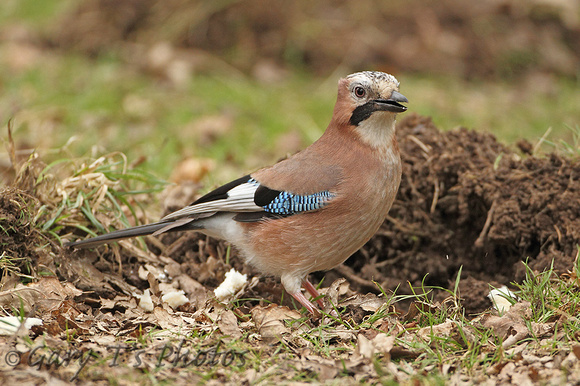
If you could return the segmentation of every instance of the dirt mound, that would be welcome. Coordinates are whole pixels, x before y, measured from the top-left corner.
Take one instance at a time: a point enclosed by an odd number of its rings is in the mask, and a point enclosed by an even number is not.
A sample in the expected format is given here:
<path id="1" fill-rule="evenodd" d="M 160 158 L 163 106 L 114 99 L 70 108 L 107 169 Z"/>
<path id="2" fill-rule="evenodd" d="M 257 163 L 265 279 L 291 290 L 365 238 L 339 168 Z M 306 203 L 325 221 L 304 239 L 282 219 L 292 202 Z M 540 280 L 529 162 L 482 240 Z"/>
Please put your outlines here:
<path id="1" fill-rule="evenodd" d="M 463 297 L 468 298 L 479 280 L 485 288 L 487 283 L 504 284 L 523 279 L 524 267 L 521 261 L 529 258 L 530 268 L 541 271 L 549 266 L 553 259 L 556 271 L 563 272 L 571 268 L 580 240 L 580 161 L 563 158 L 555 154 L 542 158 L 521 156 L 496 141 L 493 135 L 462 129 L 441 133 L 428 118 L 410 115 L 398 125 L 398 135 L 404 166 L 401 187 L 388 219 L 377 234 L 365 247 L 346 262 L 361 278 L 378 281 L 383 287 L 393 289 L 401 283 L 400 294 L 409 291 L 404 284 L 408 281 L 418 287 L 427 273 L 425 284 L 450 288 L 459 269 L 462 265 Z M 480 307 L 470 307 L 471 301 L 465 303 L 469 311 L 479 311 Z"/>
<path id="2" fill-rule="evenodd" d="M 388 2 L 370 0 L 358 1 L 310 1 L 280 2 L 273 8 L 269 1 L 217 2 L 140 0 L 93 0 L 83 2 L 56 24 L 57 28 L 49 38 L 53 44 L 67 49 L 74 48 L 90 54 L 96 54 L 126 43 L 137 43 L 149 46 L 159 42 L 167 42 L 173 47 L 198 49 L 215 55 L 240 69 L 251 71 L 264 62 L 295 66 L 327 74 L 341 64 L 353 69 L 371 67 L 394 71 L 399 67 L 409 71 L 433 72 L 467 77 L 518 76 L 537 70 L 575 77 L 580 60 L 580 23 L 578 4 L 571 1 L 554 2 L 538 1 L 485 1 L 475 4 L 459 0 Z"/>

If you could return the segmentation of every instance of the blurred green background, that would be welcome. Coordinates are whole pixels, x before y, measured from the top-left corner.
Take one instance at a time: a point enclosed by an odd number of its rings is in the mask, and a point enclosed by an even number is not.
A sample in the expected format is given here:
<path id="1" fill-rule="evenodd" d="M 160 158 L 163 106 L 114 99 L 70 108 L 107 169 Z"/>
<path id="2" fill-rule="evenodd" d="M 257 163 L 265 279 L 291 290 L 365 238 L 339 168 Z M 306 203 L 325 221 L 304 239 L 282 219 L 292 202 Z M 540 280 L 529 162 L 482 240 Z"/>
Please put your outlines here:
<path id="1" fill-rule="evenodd" d="M 379 70 L 393 73 L 401 82 L 401 92 L 409 98 L 409 111 L 430 116 L 442 131 L 461 126 L 494 133 L 502 141 L 511 144 L 522 137 L 535 144 L 549 129 L 550 141 L 571 141 L 572 131 L 580 123 L 580 5 L 578 1 L 556 0 L 464 2 L 460 0 L 428 1 L 306 1 L 86 0 L 3 0 L 0 9 L 0 138 L 7 139 L 7 124 L 10 119 L 19 156 L 26 157 L 34 148 L 46 158 L 90 156 L 119 151 L 161 177 L 178 181 L 198 178 L 210 169 L 212 185 L 269 163 L 308 145 L 324 131 L 332 113 L 338 78 L 359 70 Z M 0 149 L 0 168 L 10 165 L 5 149 Z M 195 160 L 183 166 L 183 160 Z"/>

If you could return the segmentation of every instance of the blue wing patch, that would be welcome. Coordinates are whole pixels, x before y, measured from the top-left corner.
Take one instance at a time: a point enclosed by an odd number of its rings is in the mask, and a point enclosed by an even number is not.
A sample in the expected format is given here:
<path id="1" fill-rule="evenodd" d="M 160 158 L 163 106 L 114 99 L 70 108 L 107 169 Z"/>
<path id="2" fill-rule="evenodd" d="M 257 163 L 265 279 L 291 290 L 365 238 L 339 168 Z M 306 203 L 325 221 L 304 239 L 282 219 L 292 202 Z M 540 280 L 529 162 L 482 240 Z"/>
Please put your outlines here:
<path id="1" fill-rule="evenodd" d="M 321 209 L 335 196 L 328 191 L 323 191 L 308 195 L 298 195 L 282 191 L 270 191 L 278 193 L 265 205 L 261 205 L 267 213 L 284 216 Z M 259 185 L 259 182 L 251 178 L 248 183 Z"/>

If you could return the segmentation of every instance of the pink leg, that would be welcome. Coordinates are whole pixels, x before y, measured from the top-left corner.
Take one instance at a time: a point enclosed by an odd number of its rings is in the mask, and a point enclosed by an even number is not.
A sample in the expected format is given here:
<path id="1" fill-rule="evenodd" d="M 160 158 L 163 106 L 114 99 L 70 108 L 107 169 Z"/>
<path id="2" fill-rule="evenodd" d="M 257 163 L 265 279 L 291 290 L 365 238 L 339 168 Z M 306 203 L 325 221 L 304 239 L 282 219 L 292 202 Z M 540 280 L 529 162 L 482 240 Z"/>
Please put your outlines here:
<path id="1" fill-rule="evenodd" d="M 315 306 L 299 291 L 299 292 L 291 294 L 291 296 L 292 296 L 312 314 L 315 315 L 319 315 L 319 313 Z"/>
<path id="2" fill-rule="evenodd" d="M 324 308 L 324 304 L 322 300 L 322 298 L 319 298 L 320 296 L 319 292 L 317 290 L 313 285 L 313 284 L 308 281 L 308 279 L 304 279 L 302 283 L 303 287 L 314 297 L 312 298 L 317 298 L 319 299 L 316 300 L 318 304 L 322 310 Z"/>

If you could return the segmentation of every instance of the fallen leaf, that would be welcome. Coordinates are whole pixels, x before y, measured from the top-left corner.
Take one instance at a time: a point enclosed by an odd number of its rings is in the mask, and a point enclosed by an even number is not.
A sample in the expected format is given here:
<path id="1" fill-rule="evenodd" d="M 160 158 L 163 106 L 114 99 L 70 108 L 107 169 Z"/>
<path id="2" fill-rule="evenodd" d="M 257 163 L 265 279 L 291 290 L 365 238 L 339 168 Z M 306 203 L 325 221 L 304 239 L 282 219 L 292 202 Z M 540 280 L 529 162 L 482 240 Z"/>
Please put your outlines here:
<path id="1" fill-rule="evenodd" d="M 575 344 L 572 348 L 572 350 L 575 356 L 579 359 L 580 359 L 580 346 L 579 344 Z"/>
<path id="2" fill-rule="evenodd" d="M 231 337 L 237 339 L 242 337 L 242 333 L 238 325 L 238 321 L 236 316 L 230 309 L 222 313 L 217 323 L 220 330 L 223 334 Z"/>
<path id="3" fill-rule="evenodd" d="M 231 114 L 223 114 L 219 115 L 210 115 L 202 117 L 189 126 L 186 131 L 188 132 L 197 134 L 198 140 L 200 145 L 206 146 L 211 144 L 221 137 L 227 134 L 233 128 L 234 118 Z"/>
<path id="4" fill-rule="evenodd" d="M 326 297 L 332 304 L 337 305 L 339 304 L 339 296 L 342 296 L 348 293 L 349 287 L 349 283 L 343 278 L 339 278 L 333 282 L 330 286 L 324 293 Z"/>
<path id="5" fill-rule="evenodd" d="M 198 309 L 203 307 L 209 297 L 207 288 L 197 281 L 193 279 L 187 275 L 180 275 L 174 279 L 179 283 L 179 287 L 183 290 L 190 300 L 191 303 Z"/>
<path id="6" fill-rule="evenodd" d="M 457 325 L 451 320 L 447 320 L 446 322 L 432 326 L 423 327 L 417 331 L 417 335 L 424 340 L 430 342 L 434 339 L 450 337 L 453 333 Z"/>
<path id="7" fill-rule="evenodd" d="M 414 318 L 422 313 L 428 312 L 433 313 L 437 312 L 440 308 L 440 304 L 438 303 L 433 304 L 421 301 L 413 301 L 409 307 L 408 311 L 403 317 L 403 319 L 406 323 L 414 319 Z"/>
<path id="8" fill-rule="evenodd" d="M 355 352 L 363 357 L 370 359 L 376 354 L 383 354 L 386 360 L 390 360 L 390 353 L 393 348 L 395 341 L 395 336 L 390 336 L 383 333 L 379 333 L 372 339 L 368 339 L 362 334 L 358 334 L 357 339 L 358 340 L 356 350 Z"/>
<path id="9" fill-rule="evenodd" d="M 498 378 L 502 380 L 503 381 L 509 381 L 514 372 L 516 368 L 516 364 L 513 362 L 509 362 L 505 364 L 501 370 L 498 375 Z"/>
<path id="10" fill-rule="evenodd" d="M 262 338 L 278 338 L 283 335 L 289 333 L 290 331 L 285 325 L 284 320 L 301 318 L 301 314 L 296 311 L 289 308 L 272 304 L 266 307 L 254 307 L 251 311 L 252 318 Z"/>
<path id="11" fill-rule="evenodd" d="M 153 314 L 155 317 L 159 326 L 163 329 L 171 330 L 175 330 L 176 328 L 180 329 L 182 333 L 186 333 L 185 332 L 184 326 L 188 324 L 184 319 L 172 313 L 171 314 L 165 309 L 161 307 L 154 307 Z"/>
<path id="12" fill-rule="evenodd" d="M 381 298 L 376 295 L 372 293 L 368 293 L 364 295 L 357 294 L 347 299 L 339 305 L 342 307 L 350 306 L 359 307 L 363 310 L 369 312 L 375 312 L 388 302 L 383 298 Z"/>
<path id="13" fill-rule="evenodd" d="M 338 373 L 339 368 L 335 360 L 323 358 L 319 356 L 313 355 L 306 355 L 301 357 L 299 363 L 296 363 L 297 370 L 305 370 L 317 374 L 319 381 L 323 381 L 329 379 L 334 379 Z"/>
<path id="14" fill-rule="evenodd" d="M 367 339 L 363 334 L 359 334 L 357 337 L 358 340 L 356 348 L 356 352 L 360 355 L 365 358 L 371 359 L 375 353 L 375 348 L 372 343 L 371 340 Z"/>
<path id="15" fill-rule="evenodd" d="M 16 288 L 0 292 L 0 306 L 8 308 L 12 307 L 18 309 L 22 308 L 24 312 L 28 313 L 34 306 L 37 312 L 55 307 L 62 301 L 66 299 L 71 299 L 84 293 L 73 286 L 75 285 L 67 282 L 62 283 L 55 277 L 44 277 L 37 282 L 26 285 L 18 284 Z"/>
<path id="16" fill-rule="evenodd" d="M 530 318 L 530 302 L 520 302 L 513 305 L 502 317 L 486 314 L 480 320 L 481 325 L 487 328 L 491 328 L 497 336 L 503 339 L 502 347 L 507 348 L 524 339 L 531 334 L 526 323 Z M 540 337 L 552 331 L 554 327 L 554 323 L 539 323 L 531 322 L 530 325 L 535 336 Z"/>
<path id="17" fill-rule="evenodd" d="M 328 341 L 332 339 L 336 339 L 347 342 L 354 340 L 356 336 L 356 332 L 352 330 L 348 329 L 344 325 L 340 325 L 335 328 L 326 328 L 309 332 L 310 335 L 318 337 L 324 340 L 324 341 Z"/>
<path id="18" fill-rule="evenodd" d="M 391 350 L 393 349 L 396 337 L 393 335 L 389 335 L 382 333 L 380 333 L 374 337 L 371 342 L 377 351 L 383 354 L 390 354 Z"/>
<path id="19" fill-rule="evenodd" d="M 151 293 L 158 297 L 162 294 L 161 293 L 159 286 L 159 282 L 155 276 L 150 270 L 147 275 L 147 281 L 149 282 Z"/>

